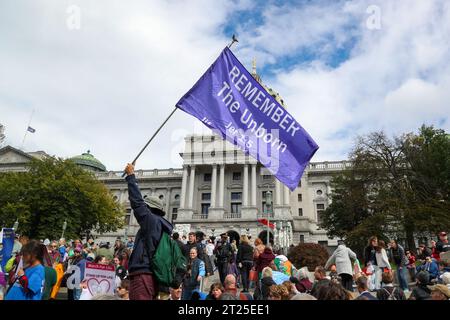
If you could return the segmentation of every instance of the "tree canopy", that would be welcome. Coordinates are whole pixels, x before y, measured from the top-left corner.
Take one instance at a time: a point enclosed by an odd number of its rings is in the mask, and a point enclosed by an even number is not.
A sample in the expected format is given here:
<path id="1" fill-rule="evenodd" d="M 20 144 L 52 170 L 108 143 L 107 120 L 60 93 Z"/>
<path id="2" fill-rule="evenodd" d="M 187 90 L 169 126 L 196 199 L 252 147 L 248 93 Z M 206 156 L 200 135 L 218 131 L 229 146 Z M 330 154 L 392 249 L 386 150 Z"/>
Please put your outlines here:
<path id="1" fill-rule="evenodd" d="M 422 126 L 417 134 L 410 133 L 389 139 L 384 132 L 375 132 L 358 138 L 350 155 L 351 167 L 332 180 L 332 202 L 323 215 L 322 227 L 327 230 L 329 236 L 344 238 L 357 249 L 363 248 L 368 237 L 376 235 L 382 238 L 393 238 L 403 240 L 409 248 L 415 249 L 414 239 L 423 236 L 434 236 L 440 231 L 450 229 L 450 137 L 442 130 L 427 126 Z"/>
<path id="2" fill-rule="evenodd" d="M 30 163 L 28 172 L 14 172 L 0 173 L 0 226 L 11 227 L 17 219 L 19 223 L 18 233 L 27 234 L 30 238 L 45 239 L 43 238 L 58 239 L 61 235 L 64 221 L 67 221 L 66 238 L 82 237 L 92 230 L 103 232 L 114 231 L 122 226 L 124 221 L 124 212 L 119 203 L 113 199 L 112 195 L 105 185 L 96 179 L 93 174 L 84 170 L 71 161 L 49 157 L 42 160 L 34 160 Z"/>

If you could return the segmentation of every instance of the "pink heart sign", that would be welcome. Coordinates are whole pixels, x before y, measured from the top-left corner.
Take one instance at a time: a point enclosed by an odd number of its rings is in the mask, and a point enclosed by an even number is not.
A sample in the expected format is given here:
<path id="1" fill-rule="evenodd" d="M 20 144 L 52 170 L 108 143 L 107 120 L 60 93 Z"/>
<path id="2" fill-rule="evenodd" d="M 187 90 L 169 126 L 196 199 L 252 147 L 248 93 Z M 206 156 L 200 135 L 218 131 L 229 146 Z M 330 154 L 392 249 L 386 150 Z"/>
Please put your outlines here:
<path id="1" fill-rule="evenodd" d="M 104 279 L 103 279 L 99 281 L 95 278 L 91 278 L 87 281 L 87 285 L 88 289 L 92 296 L 109 293 L 110 288 L 110 284 L 108 280 Z"/>

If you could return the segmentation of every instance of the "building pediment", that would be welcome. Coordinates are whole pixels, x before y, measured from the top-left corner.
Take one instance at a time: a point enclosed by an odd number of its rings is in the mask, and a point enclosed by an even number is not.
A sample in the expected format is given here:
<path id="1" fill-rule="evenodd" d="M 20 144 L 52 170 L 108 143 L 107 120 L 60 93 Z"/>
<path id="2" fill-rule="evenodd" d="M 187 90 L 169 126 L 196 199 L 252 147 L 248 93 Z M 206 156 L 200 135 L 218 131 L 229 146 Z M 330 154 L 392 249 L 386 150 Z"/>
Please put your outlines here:
<path id="1" fill-rule="evenodd" d="M 10 146 L 7 146 L 1 149 L 0 150 L 0 163 L 3 164 L 21 164 L 29 162 L 33 159 L 33 157 L 24 152 L 20 150 Z"/>

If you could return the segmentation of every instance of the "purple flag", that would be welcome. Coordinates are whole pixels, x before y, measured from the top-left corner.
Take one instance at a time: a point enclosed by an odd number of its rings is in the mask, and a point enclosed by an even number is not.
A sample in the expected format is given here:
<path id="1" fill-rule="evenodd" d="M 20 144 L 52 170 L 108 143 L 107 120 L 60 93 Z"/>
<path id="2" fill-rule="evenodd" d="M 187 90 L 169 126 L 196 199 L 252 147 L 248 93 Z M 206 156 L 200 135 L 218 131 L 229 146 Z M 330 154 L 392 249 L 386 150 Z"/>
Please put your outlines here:
<path id="1" fill-rule="evenodd" d="M 310 136 L 290 114 L 259 84 L 226 46 L 218 58 L 197 82 L 177 103 L 177 107 L 200 120 L 207 126 L 217 132 L 225 139 L 238 146 L 246 153 L 255 158 L 292 191 L 297 187 L 305 168 L 319 147 Z"/>

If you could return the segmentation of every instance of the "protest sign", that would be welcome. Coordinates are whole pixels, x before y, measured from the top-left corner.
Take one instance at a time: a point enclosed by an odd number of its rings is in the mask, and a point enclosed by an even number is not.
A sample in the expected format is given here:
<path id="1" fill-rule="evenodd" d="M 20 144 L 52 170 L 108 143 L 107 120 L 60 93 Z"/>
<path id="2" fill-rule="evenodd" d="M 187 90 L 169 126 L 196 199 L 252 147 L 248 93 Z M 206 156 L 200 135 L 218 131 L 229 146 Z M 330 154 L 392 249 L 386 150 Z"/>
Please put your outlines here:
<path id="1" fill-rule="evenodd" d="M 84 280 L 87 284 L 87 288 L 92 296 L 95 296 L 99 294 L 114 294 L 115 286 L 115 270 L 114 266 L 92 263 L 87 262 L 86 264 Z"/>
<path id="2" fill-rule="evenodd" d="M 14 245 L 14 239 L 15 235 L 14 230 L 13 228 L 3 228 L 1 232 L 2 234 L 2 240 L 0 243 L 0 265 L 2 270 L 3 270 L 6 264 L 11 257 Z"/>
<path id="3" fill-rule="evenodd" d="M 286 109 L 257 81 L 251 75 L 233 54 L 229 48 L 225 48 L 219 57 L 196 83 L 175 105 L 180 109 L 202 121 L 205 125 L 217 132 L 225 139 L 241 148 L 244 152 L 255 158 L 292 191 L 297 187 L 305 168 L 319 147 L 310 136 Z"/>

